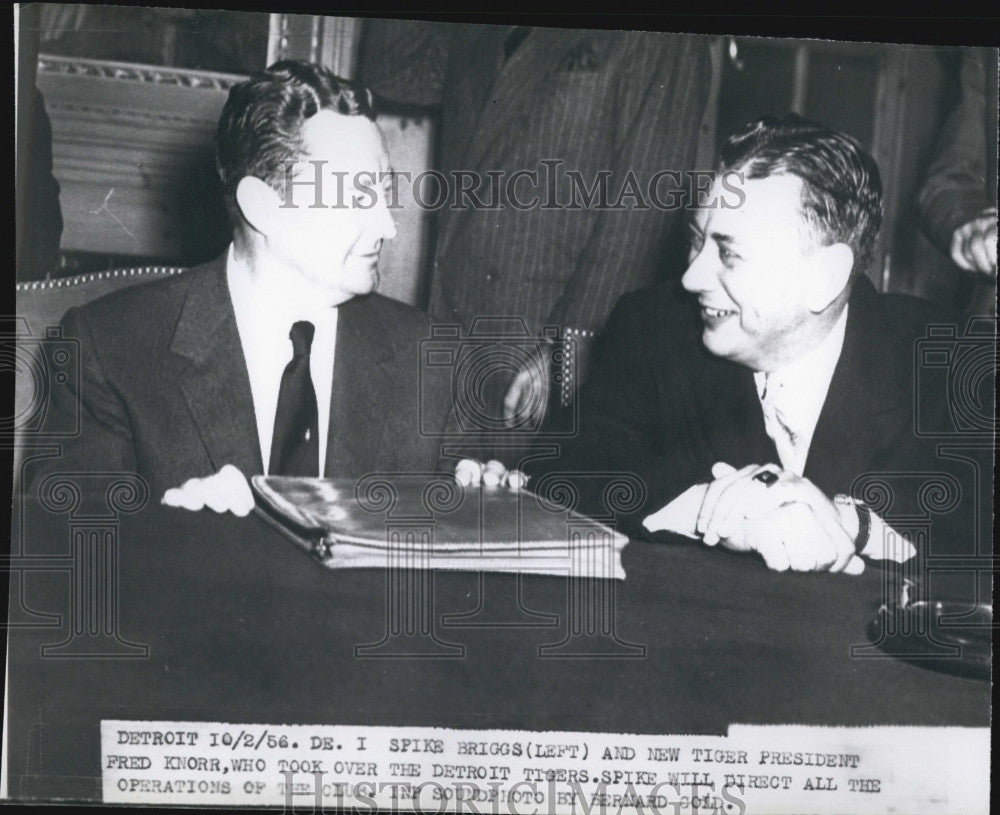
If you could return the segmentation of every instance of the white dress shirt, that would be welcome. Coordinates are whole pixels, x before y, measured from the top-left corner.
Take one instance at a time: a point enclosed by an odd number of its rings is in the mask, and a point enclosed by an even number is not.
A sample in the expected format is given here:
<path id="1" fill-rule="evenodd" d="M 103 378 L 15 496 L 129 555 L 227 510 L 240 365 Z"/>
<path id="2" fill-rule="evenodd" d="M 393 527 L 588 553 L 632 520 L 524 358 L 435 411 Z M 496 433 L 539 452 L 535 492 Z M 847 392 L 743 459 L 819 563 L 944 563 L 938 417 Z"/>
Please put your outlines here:
<path id="1" fill-rule="evenodd" d="M 336 307 L 321 307 L 289 303 L 283 292 L 274 292 L 253 278 L 247 265 L 236 258 L 231 245 L 227 261 L 227 280 L 249 379 L 265 474 L 269 465 L 274 425 L 282 375 L 294 352 L 289 334 L 292 324 L 303 319 L 313 323 L 315 331 L 310 353 L 310 372 L 317 400 L 319 444 L 319 475 L 325 477 L 325 463 L 330 414 L 338 312 Z"/>
<path id="2" fill-rule="evenodd" d="M 819 344 L 777 370 L 768 373 L 755 372 L 754 377 L 765 418 L 768 435 L 775 441 L 782 467 L 798 475 L 803 475 L 810 445 L 843 346 L 848 312 L 846 307 L 829 333 Z"/>

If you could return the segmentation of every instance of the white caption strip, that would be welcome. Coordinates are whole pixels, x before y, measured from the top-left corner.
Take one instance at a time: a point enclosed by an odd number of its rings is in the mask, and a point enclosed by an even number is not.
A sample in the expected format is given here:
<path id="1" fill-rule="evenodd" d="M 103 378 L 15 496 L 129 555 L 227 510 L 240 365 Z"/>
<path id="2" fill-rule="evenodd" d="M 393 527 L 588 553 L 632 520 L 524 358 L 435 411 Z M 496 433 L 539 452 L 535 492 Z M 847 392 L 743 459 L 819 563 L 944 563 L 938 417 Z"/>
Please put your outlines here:
<path id="1" fill-rule="evenodd" d="M 513 815 L 610 815 L 620 813 L 791 813 L 806 810 L 816 813 L 980 813 L 988 810 L 990 733 L 987 728 L 849 728 L 732 726 L 727 737 L 629 735 L 422 728 L 310 726 L 109 720 L 102 722 L 103 797 L 106 803 L 143 804 L 291 806 L 316 812 L 354 806 L 355 811 L 509 813 Z"/>

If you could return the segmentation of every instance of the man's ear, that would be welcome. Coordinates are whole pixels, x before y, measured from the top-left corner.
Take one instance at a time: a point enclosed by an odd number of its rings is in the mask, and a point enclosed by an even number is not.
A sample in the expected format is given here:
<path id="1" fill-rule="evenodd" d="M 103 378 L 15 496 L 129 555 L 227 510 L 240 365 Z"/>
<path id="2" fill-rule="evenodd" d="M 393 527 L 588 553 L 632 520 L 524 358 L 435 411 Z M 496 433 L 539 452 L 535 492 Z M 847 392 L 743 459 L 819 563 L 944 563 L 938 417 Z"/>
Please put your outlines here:
<path id="1" fill-rule="evenodd" d="M 268 225 L 274 216 L 274 211 L 280 203 L 277 192 L 262 179 L 252 176 L 246 176 L 240 180 L 236 192 L 236 200 L 242 216 L 255 231 L 264 234 L 268 233 Z"/>
<path id="2" fill-rule="evenodd" d="M 820 247 L 810 257 L 810 282 L 806 306 L 814 313 L 821 313 L 843 292 L 850 280 L 854 262 L 854 251 L 845 243 L 836 243 Z"/>

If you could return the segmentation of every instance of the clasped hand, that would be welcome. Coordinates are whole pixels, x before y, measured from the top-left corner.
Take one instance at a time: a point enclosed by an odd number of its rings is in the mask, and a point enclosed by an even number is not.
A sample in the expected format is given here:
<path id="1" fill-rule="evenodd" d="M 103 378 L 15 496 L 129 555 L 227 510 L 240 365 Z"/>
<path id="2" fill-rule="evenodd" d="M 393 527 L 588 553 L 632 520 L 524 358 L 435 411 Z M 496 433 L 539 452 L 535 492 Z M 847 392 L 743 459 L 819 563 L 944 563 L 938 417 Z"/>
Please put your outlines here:
<path id="1" fill-rule="evenodd" d="M 855 554 L 854 536 L 843 524 L 841 514 L 834 503 L 810 481 L 773 465 L 761 466 L 753 464 L 738 470 L 722 462 L 713 466 L 712 473 L 715 480 L 709 484 L 697 518 L 695 530 L 710 547 L 719 544 L 736 551 L 757 551 L 770 569 L 781 571 L 824 571 L 860 574 L 865 568 L 864 561 Z M 769 485 L 756 477 L 762 472 L 771 472 L 775 477 Z"/>

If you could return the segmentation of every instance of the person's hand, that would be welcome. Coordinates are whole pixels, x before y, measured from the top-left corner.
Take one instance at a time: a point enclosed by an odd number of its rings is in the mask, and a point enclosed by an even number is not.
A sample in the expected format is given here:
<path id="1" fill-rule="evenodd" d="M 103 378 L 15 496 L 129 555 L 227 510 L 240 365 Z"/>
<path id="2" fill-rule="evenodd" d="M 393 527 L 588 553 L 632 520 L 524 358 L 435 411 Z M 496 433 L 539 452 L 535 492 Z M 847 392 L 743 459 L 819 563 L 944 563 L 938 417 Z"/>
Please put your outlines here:
<path id="1" fill-rule="evenodd" d="M 967 271 L 993 275 L 997 274 L 997 211 L 989 211 L 957 228 L 953 233 L 950 250 L 951 258 L 956 265 Z"/>
<path id="2" fill-rule="evenodd" d="M 811 482 L 775 465 L 750 465 L 738 470 L 720 461 L 713 468 L 714 481 L 708 486 L 696 523 L 696 530 L 708 545 L 721 544 L 737 551 L 758 551 L 770 568 L 780 570 L 845 572 L 855 574 L 864 570 L 864 562 L 855 554 L 853 536 L 843 527 L 837 506 Z"/>
<path id="3" fill-rule="evenodd" d="M 759 553 L 769 568 L 778 571 L 826 571 L 857 575 L 866 569 L 862 558 L 855 554 L 853 540 L 839 524 L 829 519 L 824 511 L 806 503 L 794 502 L 784 504 L 748 522 L 743 534 L 741 546 Z M 724 539 L 721 545 L 729 545 Z"/>
<path id="4" fill-rule="evenodd" d="M 466 458 L 457 463 L 455 470 L 455 477 L 458 484 L 464 487 L 482 487 L 493 489 L 503 487 L 511 491 L 515 492 L 525 487 L 529 478 L 519 470 L 508 470 L 503 463 L 497 460 L 491 460 L 484 464 L 474 459 Z"/>
<path id="5" fill-rule="evenodd" d="M 534 428 L 539 426 L 544 418 L 549 399 L 551 372 L 551 362 L 546 343 L 541 343 L 537 352 L 531 354 L 522 367 L 515 375 L 507 391 L 503 401 L 504 419 L 506 426 L 512 428 Z"/>
<path id="6" fill-rule="evenodd" d="M 233 465 L 225 465 L 214 475 L 203 478 L 191 478 L 178 488 L 167 489 L 160 502 L 165 505 L 197 511 L 207 507 L 219 513 L 230 512 L 241 517 L 248 515 L 254 506 L 254 499 L 249 483 L 241 471 Z"/>

